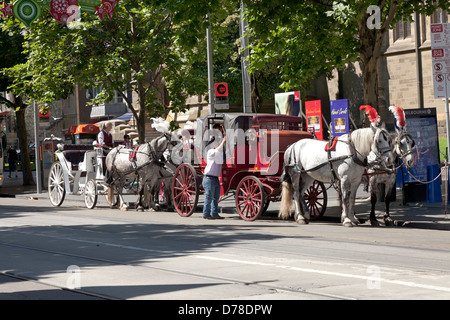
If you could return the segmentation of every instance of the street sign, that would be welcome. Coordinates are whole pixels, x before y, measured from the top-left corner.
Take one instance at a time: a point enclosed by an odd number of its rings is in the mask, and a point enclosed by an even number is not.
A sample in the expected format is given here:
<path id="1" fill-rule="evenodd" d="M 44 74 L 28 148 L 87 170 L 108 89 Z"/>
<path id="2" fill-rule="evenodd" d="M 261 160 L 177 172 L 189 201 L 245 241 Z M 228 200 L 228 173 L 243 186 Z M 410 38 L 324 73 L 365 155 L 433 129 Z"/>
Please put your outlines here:
<path id="1" fill-rule="evenodd" d="M 215 86 L 215 93 L 216 97 L 228 97 L 228 84 L 226 83 L 216 83 Z"/>
<path id="2" fill-rule="evenodd" d="M 440 24 L 435 24 L 431 25 L 431 39 L 432 61 L 433 73 L 434 95 L 434 99 L 441 99 L 450 96 L 450 23 L 442 23 Z"/>
<path id="3" fill-rule="evenodd" d="M 229 108 L 228 93 L 228 84 L 226 83 L 215 83 L 215 109 L 220 110 L 228 110 Z"/>

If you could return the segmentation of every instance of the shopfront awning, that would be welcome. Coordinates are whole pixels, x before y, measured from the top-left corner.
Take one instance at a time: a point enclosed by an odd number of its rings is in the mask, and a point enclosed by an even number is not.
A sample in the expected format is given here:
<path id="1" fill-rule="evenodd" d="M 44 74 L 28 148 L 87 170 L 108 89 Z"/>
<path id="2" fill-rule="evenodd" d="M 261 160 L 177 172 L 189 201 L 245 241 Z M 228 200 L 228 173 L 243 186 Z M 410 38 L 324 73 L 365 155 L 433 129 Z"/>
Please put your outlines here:
<path id="1" fill-rule="evenodd" d="M 130 111 L 129 113 L 126 113 L 118 117 L 111 120 L 109 121 L 119 120 L 126 121 L 130 121 L 133 115 Z"/>

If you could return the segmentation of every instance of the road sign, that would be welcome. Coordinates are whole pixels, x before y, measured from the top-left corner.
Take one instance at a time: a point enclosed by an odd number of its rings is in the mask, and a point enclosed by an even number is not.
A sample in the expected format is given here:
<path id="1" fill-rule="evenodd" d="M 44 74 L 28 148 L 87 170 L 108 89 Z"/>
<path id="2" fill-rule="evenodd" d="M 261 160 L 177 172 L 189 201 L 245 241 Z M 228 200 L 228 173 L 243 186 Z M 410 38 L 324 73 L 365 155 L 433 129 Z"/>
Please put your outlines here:
<path id="1" fill-rule="evenodd" d="M 216 97 L 228 97 L 228 84 L 226 83 L 216 83 L 215 86 L 215 91 Z"/>
<path id="2" fill-rule="evenodd" d="M 450 75 L 450 23 L 443 23 L 439 24 L 435 24 L 431 25 L 431 40 L 432 60 L 433 72 L 434 94 L 435 99 L 441 99 L 450 96 L 450 81 L 448 75 Z"/>
<path id="3" fill-rule="evenodd" d="M 215 83 L 215 108 L 218 110 L 228 110 L 229 108 L 228 95 L 228 84 L 226 83 Z"/>

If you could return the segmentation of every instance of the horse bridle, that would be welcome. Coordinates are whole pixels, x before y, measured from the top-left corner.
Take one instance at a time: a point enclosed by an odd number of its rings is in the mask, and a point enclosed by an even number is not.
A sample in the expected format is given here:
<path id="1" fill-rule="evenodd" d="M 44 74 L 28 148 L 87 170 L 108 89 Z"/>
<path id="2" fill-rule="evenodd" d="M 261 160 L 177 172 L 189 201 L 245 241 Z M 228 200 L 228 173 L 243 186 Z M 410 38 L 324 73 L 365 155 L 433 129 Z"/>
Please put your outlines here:
<path id="1" fill-rule="evenodd" d="M 397 136 L 395 142 L 396 146 L 398 146 L 399 155 L 402 160 L 403 161 L 405 157 L 413 153 L 413 149 L 415 145 L 415 142 L 410 133 L 403 131 L 398 135 Z M 401 142 L 402 139 L 405 138 L 405 137 L 411 139 L 412 143 L 412 144 L 411 148 L 410 148 L 405 151 L 404 151 L 400 148 Z"/>

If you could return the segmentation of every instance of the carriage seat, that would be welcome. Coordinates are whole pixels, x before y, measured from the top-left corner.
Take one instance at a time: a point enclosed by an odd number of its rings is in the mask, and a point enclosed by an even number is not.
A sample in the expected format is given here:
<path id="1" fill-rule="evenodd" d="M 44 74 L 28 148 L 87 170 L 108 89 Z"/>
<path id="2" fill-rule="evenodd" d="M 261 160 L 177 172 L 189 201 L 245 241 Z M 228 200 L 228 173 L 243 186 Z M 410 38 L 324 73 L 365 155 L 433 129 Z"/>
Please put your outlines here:
<path id="1" fill-rule="evenodd" d="M 79 163 L 83 161 L 84 157 L 84 154 L 88 151 L 94 150 L 93 145 L 91 144 L 87 144 L 73 145 L 65 144 L 63 147 L 63 152 L 62 152 L 65 159 L 70 162 L 72 166 L 72 170 L 78 170 L 79 164 Z"/>

